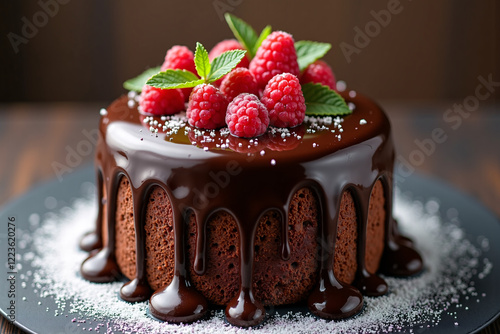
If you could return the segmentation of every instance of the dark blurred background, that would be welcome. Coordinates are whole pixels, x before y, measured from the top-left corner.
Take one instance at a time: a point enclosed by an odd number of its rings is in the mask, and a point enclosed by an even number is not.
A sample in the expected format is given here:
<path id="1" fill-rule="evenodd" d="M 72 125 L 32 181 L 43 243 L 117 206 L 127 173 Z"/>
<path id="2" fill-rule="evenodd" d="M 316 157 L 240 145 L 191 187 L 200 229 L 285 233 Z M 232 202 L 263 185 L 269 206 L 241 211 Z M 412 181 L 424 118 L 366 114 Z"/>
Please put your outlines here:
<path id="1" fill-rule="evenodd" d="M 500 2 L 494 0 L 466 1 L 451 0 L 429 1 L 416 0 L 346 1 L 334 1 L 212 0 L 208 1 L 54 0 L 26 1 L 0 0 L 1 60 L 0 102 L 39 101 L 110 101 L 123 92 L 122 82 L 149 67 L 161 64 L 166 50 L 175 44 L 184 44 L 193 49 L 197 40 L 209 48 L 221 39 L 233 37 L 222 16 L 223 12 L 228 11 L 244 19 L 259 31 L 267 24 L 294 35 L 295 40 L 309 39 L 332 43 L 332 48 L 326 57 L 338 78 L 346 81 L 349 85 L 377 99 L 460 99 L 473 93 L 480 76 L 492 75 L 493 80 L 500 81 L 499 59 Z"/>

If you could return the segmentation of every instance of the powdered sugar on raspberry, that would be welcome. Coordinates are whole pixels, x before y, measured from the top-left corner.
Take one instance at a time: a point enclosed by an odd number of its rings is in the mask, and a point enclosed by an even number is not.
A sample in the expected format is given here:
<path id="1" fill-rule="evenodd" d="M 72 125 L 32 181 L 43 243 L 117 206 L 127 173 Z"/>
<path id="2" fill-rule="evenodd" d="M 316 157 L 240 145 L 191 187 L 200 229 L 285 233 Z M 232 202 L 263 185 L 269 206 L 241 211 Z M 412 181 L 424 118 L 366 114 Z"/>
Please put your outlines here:
<path id="1" fill-rule="evenodd" d="M 415 329 L 437 326 L 443 317 L 456 317 L 456 310 L 463 307 L 462 303 L 465 298 L 475 300 L 479 303 L 486 293 L 475 289 L 474 281 L 488 276 L 493 265 L 488 259 L 479 260 L 481 253 L 487 250 L 489 243 L 487 237 L 482 237 L 478 247 L 469 241 L 457 222 L 458 210 L 448 212 L 448 216 L 440 214 L 438 201 L 432 200 L 423 203 L 396 193 L 395 215 L 403 232 L 414 240 L 424 259 L 426 268 L 422 275 L 409 279 L 386 278 L 390 287 L 389 295 L 375 298 L 366 297 L 364 312 L 353 318 L 336 322 L 316 319 L 307 312 L 284 312 L 272 315 L 264 325 L 252 331 L 259 333 L 324 333 L 380 333 L 407 331 L 409 326 Z M 20 308 L 23 302 L 35 302 L 22 297 L 24 289 L 31 289 L 40 296 L 39 308 L 41 312 L 48 312 L 57 316 L 68 316 L 67 330 L 103 333 L 119 332 L 128 333 L 192 333 L 196 332 L 215 333 L 238 333 L 242 331 L 225 323 L 222 310 L 211 311 L 210 318 L 191 324 L 177 325 L 160 322 L 147 317 L 147 302 L 132 304 L 119 300 L 117 293 L 122 283 L 95 284 L 82 279 L 79 274 L 79 265 L 88 254 L 79 250 L 77 245 L 82 234 L 92 229 L 96 210 L 96 199 L 92 196 L 85 196 L 68 207 L 41 216 L 34 212 L 30 217 L 31 232 L 19 233 L 20 255 L 18 263 L 21 268 L 31 266 L 35 268 L 20 275 Z M 49 309 L 44 302 L 45 297 L 56 301 L 57 309 Z M 95 193 L 95 186 L 87 182 L 87 187 Z M 459 327 L 461 319 L 456 319 L 456 323 Z M 49 202 L 58 200 L 51 197 Z"/>

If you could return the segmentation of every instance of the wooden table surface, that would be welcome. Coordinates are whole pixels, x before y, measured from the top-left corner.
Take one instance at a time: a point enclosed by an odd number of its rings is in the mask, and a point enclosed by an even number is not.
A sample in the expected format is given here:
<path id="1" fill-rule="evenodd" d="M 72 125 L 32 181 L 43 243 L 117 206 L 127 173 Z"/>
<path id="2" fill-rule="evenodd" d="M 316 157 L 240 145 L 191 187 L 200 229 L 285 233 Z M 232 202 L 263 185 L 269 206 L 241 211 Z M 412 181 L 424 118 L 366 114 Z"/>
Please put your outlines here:
<path id="1" fill-rule="evenodd" d="M 455 117 L 452 122 L 446 115 L 448 110 L 461 101 L 400 102 L 396 101 L 380 101 L 392 120 L 398 159 L 412 168 L 417 172 L 444 180 L 458 189 L 476 198 L 500 218 L 500 105 L 480 104 L 479 110 L 472 111 L 468 117 Z M 81 142 L 87 140 L 86 133 L 97 128 L 99 109 L 106 105 L 99 103 L 86 104 L 78 103 L 52 103 L 50 104 L 18 104 L 0 105 L 0 205 L 28 191 L 39 182 L 56 178 L 53 163 L 68 165 L 67 158 L 68 150 L 76 149 Z M 0 333 L 23 333 L 4 318 L 0 316 Z M 72 161 L 75 170 L 84 164 L 93 161 L 93 154 L 81 155 L 81 161 Z M 500 333 L 500 318 L 479 333 Z M 441 129 L 447 139 L 439 143 L 432 138 L 437 129 Z"/>

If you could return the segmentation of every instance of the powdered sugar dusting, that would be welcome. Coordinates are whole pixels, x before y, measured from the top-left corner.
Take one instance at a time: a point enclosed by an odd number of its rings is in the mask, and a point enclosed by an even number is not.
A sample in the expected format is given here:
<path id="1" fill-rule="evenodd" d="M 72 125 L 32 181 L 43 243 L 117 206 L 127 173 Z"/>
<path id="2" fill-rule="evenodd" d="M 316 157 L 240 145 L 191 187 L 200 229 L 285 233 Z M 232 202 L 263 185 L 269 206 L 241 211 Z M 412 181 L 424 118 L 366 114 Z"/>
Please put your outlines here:
<path id="1" fill-rule="evenodd" d="M 396 192 L 395 215 L 403 232 L 414 240 L 424 259 L 426 272 L 417 277 L 406 279 L 386 277 L 390 290 L 387 295 L 375 298 L 366 297 L 364 311 L 354 318 L 335 322 L 315 318 L 307 312 L 289 312 L 279 311 L 270 316 L 265 324 L 253 331 L 264 333 L 356 333 L 360 332 L 367 333 L 411 332 L 419 329 L 438 325 L 444 317 L 451 317 L 458 327 L 461 320 L 456 318 L 456 310 L 463 307 L 464 300 L 476 300 L 479 304 L 487 292 L 476 290 L 474 282 L 488 276 L 493 265 L 487 258 L 479 259 L 489 246 L 488 237 L 481 237 L 478 247 L 466 239 L 464 230 L 457 225 L 458 210 L 441 216 L 438 201 L 430 200 L 424 203 L 407 198 Z M 102 333 L 109 333 L 119 331 L 126 333 L 238 333 L 244 330 L 225 324 L 222 310 L 211 311 L 210 318 L 187 325 L 164 324 L 147 316 L 147 302 L 132 304 L 119 300 L 118 292 L 123 282 L 100 284 L 90 283 L 79 276 L 79 265 L 88 255 L 78 249 L 79 238 L 86 232 L 92 229 L 96 211 L 95 198 L 81 198 L 70 206 L 42 217 L 35 213 L 30 216 L 31 233 L 22 233 L 21 240 L 28 246 L 19 262 L 28 264 L 37 269 L 28 271 L 20 277 L 22 289 L 33 289 L 41 298 L 39 309 L 57 315 L 67 315 L 68 325 L 74 329 Z M 44 298 L 53 298 L 58 308 L 51 310 L 42 302 Z M 21 302 L 28 302 L 24 297 Z"/>

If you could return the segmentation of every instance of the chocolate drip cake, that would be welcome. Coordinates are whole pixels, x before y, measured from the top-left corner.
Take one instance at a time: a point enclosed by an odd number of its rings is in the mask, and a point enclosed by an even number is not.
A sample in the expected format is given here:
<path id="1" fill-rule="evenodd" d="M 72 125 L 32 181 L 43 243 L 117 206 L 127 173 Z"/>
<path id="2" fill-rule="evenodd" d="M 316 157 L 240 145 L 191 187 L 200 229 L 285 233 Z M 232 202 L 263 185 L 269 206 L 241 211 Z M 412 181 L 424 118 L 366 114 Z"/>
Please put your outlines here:
<path id="1" fill-rule="evenodd" d="M 312 313 L 324 319 L 343 319 L 361 311 L 364 296 L 380 296 L 388 291 L 387 283 L 379 274 L 409 276 L 422 270 L 422 261 L 410 240 L 399 235 L 396 222 L 392 217 L 392 204 L 394 151 L 389 120 L 373 101 L 353 91 L 337 93 L 332 69 L 319 58 L 331 48 L 328 44 L 305 41 L 295 42 L 290 34 L 265 28 L 259 38 L 244 40 L 252 28 L 230 14 L 226 14 L 226 19 L 240 41 L 222 40 L 209 54 L 199 42 L 194 55 L 186 46 L 174 46 L 168 52 L 161 68 L 132 80 L 131 88 L 142 92 L 140 96 L 123 96 L 102 112 L 96 158 L 99 209 L 95 231 L 83 237 L 81 247 L 91 253 L 81 266 L 82 277 L 93 282 L 107 282 L 122 278 L 129 279 L 120 289 L 120 297 L 128 302 L 149 301 L 149 312 L 158 319 L 170 322 L 190 322 L 202 318 L 212 304 L 223 306 L 228 323 L 243 327 L 258 325 L 265 319 L 266 307 L 305 302 Z"/>

